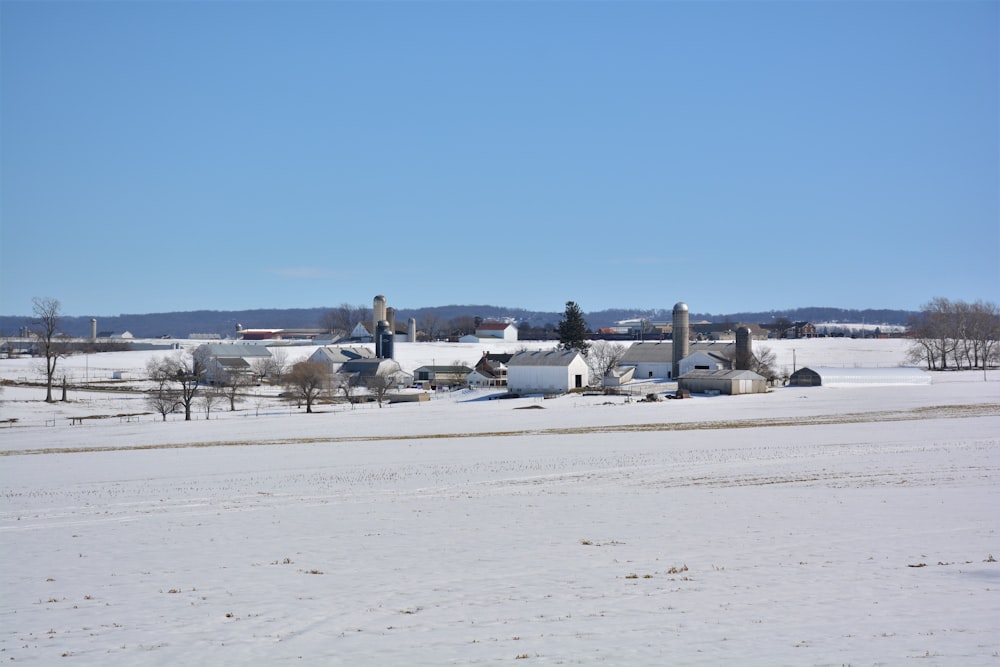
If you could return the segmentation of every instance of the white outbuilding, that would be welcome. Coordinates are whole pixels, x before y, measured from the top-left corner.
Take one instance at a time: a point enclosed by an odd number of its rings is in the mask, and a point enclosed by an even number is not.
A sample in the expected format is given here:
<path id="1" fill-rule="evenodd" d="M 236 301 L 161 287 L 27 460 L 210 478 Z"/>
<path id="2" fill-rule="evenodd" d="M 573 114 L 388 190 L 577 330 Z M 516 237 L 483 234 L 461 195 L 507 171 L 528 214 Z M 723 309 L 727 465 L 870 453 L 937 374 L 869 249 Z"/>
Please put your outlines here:
<path id="1" fill-rule="evenodd" d="M 560 394 L 587 386 L 589 371 L 586 361 L 578 350 L 556 350 L 525 351 L 515 354 L 507 364 L 507 383 L 509 393 L 526 394 Z"/>

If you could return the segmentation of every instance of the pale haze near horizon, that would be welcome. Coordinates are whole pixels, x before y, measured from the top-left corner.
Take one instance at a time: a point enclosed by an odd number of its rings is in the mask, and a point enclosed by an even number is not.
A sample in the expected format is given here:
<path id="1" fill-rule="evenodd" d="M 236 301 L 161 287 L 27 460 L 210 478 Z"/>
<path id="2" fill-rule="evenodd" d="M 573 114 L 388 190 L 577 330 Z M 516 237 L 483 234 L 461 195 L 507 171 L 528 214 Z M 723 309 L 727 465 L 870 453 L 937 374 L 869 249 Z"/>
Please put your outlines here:
<path id="1" fill-rule="evenodd" d="M 0 314 L 28 315 L 35 296 L 58 298 L 66 315 L 367 305 L 380 292 L 397 308 L 476 303 L 557 312 L 571 299 L 588 312 L 611 308 L 666 308 L 683 299 L 697 312 L 734 312 L 813 306 L 916 309 L 933 297 L 997 301 L 1000 292 L 998 2 L 853 3 L 673 2 L 613 3 L 272 3 L 48 3 L 2 2 L 0 11 Z"/>

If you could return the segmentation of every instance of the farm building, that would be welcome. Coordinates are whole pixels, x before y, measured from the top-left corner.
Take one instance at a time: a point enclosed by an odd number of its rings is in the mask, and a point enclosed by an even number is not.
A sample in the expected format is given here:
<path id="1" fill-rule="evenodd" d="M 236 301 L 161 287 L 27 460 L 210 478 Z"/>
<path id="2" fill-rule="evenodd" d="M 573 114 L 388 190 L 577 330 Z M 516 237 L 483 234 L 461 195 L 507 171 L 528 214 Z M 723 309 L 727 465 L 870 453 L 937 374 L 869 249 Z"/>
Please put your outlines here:
<path id="1" fill-rule="evenodd" d="M 678 379 L 678 390 L 694 393 L 710 393 L 715 392 L 728 395 L 737 395 L 767 392 L 767 382 L 765 378 L 751 371 L 745 370 L 705 370 L 700 369 L 687 372 Z"/>
<path id="2" fill-rule="evenodd" d="M 655 342 L 635 342 L 625 352 L 618 364 L 621 367 L 634 366 L 634 378 L 638 380 L 659 379 L 664 380 L 673 378 L 673 341 L 659 341 Z M 689 344 L 689 353 L 679 361 L 679 376 L 694 370 L 727 370 L 733 367 L 737 346 L 732 342 L 698 342 Z"/>
<path id="3" fill-rule="evenodd" d="M 563 394 L 575 388 L 583 388 L 588 384 L 589 369 L 584 358 L 578 350 L 556 350 L 526 351 L 515 354 L 507 364 L 508 391 L 512 393 L 525 394 L 539 393 L 548 394 Z"/>
<path id="4" fill-rule="evenodd" d="M 328 366 L 330 373 L 334 373 L 338 372 L 344 363 L 358 359 L 369 359 L 374 358 L 374 353 L 370 348 L 364 347 L 349 347 L 328 346 L 317 349 L 308 359 L 308 361 L 322 363 Z"/>
<path id="5" fill-rule="evenodd" d="M 211 384 L 225 382 L 234 377 L 242 377 L 249 381 L 257 381 L 256 361 L 270 359 L 272 355 L 268 348 L 262 345 L 213 343 L 199 345 L 194 354 L 204 362 L 206 374 L 204 379 Z"/>
<path id="6" fill-rule="evenodd" d="M 464 385 L 473 369 L 463 365 L 426 365 L 418 368 L 413 372 L 413 382 L 431 388 L 451 387 Z"/>
<path id="7" fill-rule="evenodd" d="M 931 385 L 931 375 L 922 369 L 913 367 L 857 368 L 815 367 L 805 367 L 793 372 L 788 383 L 792 386 L 833 386 L 856 385 Z"/>
<path id="8" fill-rule="evenodd" d="M 477 363 L 474 370 L 467 376 L 467 384 L 472 387 L 507 387 L 507 364 L 514 354 L 496 354 L 485 352 Z"/>
<path id="9" fill-rule="evenodd" d="M 518 330 L 512 323 L 488 321 L 490 322 L 483 322 L 477 326 L 474 334 L 461 337 L 458 342 L 484 342 L 485 339 L 498 339 L 508 341 L 518 341 Z"/>
<path id="10" fill-rule="evenodd" d="M 398 363 L 392 359 L 382 359 L 373 358 L 369 359 L 355 359 L 344 362 L 337 373 L 349 376 L 351 384 L 358 385 L 363 385 L 379 376 L 393 375 L 396 379 L 398 384 L 406 386 L 412 384 L 413 376 L 403 371 Z"/>

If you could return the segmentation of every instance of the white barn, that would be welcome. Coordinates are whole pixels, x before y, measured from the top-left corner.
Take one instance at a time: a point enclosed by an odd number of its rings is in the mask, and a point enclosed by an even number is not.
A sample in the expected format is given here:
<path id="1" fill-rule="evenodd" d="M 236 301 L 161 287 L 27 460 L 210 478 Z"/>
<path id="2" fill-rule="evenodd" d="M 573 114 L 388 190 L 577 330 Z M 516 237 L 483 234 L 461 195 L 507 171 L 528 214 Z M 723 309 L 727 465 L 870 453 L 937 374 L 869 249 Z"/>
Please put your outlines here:
<path id="1" fill-rule="evenodd" d="M 589 369 L 583 356 L 578 350 L 557 350 L 525 351 L 515 354 L 507 364 L 507 383 L 509 392 L 521 394 L 559 394 L 587 386 L 589 373 Z"/>
<path id="2" fill-rule="evenodd" d="M 326 346 L 318 349 L 307 359 L 311 362 L 317 362 L 325 364 L 328 368 L 330 373 L 334 373 L 338 372 L 345 362 L 361 359 L 370 359 L 374 358 L 374 353 L 370 348 L 357 346 L 348 347 Z"/>
<path id="3" fill-rule="evenodd" d="M 655 341 L 653 342 L 635 342 L 625 352 L 618 364 L 621 367 L 631 366 L 635 368 L 634 373 L 635 380 L 649 380 L 653 379 L 666 380 L 673 379 L 673 341 Z M 736 347 L 734 342 L 695 342 L 689 344 L 689 354 L 679 363 L 679 376 L 694 370 L 729 370 L 733 368 Z"/>

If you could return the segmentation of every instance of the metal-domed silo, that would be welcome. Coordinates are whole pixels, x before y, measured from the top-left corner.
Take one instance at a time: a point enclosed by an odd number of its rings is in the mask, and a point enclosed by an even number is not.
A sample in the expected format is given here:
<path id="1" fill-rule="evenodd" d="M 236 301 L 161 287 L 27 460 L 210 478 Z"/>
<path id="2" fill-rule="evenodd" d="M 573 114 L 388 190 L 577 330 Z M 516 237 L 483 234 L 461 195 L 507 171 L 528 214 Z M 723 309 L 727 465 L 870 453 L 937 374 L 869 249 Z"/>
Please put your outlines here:
<path id="1" fill-rule="evenodd" d="M 735 370 L 751 370 L 753 356 L 752 349 L 752 338 L 750 329 L 744 326 L 736 328 Z"/>
<path id="2" fill-rule="evenodd" d="M 688 306 L 683 302 L 677 302 L 673 308 L 672 337 L 672 377 L 677 378 L 679 374 L 680 362 L 689 355 L 689 341 L 690 337 L 689 316 Z"/>
<path id="3" fill-rule="evenodd" d="M 394 336 L 389 322 L 385 320 L 381 320 L 376 324 L 375 343 L 376 350 L 375 357 L 381 359 L 389 359 L 393 358 L 393 344 Z"/>

